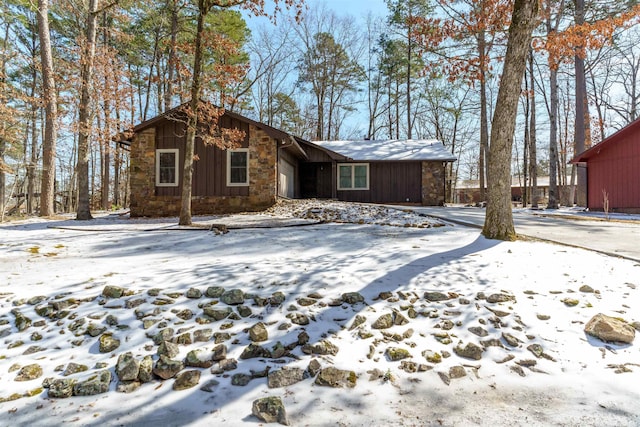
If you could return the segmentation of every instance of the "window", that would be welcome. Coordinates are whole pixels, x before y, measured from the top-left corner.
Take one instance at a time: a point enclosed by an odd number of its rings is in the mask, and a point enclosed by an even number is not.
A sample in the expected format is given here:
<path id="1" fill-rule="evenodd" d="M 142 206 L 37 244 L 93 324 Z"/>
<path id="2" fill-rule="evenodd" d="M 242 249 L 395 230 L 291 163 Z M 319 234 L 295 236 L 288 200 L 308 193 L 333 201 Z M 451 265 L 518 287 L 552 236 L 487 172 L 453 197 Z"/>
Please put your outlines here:
<path id="1" fill-rule="evenodd" d="M 369 190 L 369 164 L 340 164 L 338 167 L 338 190 Z"/>
<path id="2" fill-rule="evenodd" d="M 156 186 L 163 187 L 173 187 L 178 186 L 178 169 L 179 149 L 158 149 L 156 152 Z"/>
<path id="3" fill-rule="evenodd" d="M 239 149 L 235 150 L 227 150 L 227 186 L 249 186 L 249 173 L 248 169 L 249 161 L 249 153 L 248 149 Z"/>

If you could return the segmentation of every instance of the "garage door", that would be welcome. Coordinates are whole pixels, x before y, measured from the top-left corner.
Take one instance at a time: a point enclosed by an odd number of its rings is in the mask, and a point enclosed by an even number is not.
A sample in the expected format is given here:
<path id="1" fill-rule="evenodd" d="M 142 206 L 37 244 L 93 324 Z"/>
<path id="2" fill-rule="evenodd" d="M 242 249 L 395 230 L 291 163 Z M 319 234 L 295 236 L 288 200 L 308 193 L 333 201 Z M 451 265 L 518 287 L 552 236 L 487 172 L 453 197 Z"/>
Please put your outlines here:
<path id="1" fill-rule="evenodd" d="M 285 160 L 281 160 L 279 170 L 279 196 L 284 197 L 291 198 L 295 198 L 295 170 L 294 166 Z"/>

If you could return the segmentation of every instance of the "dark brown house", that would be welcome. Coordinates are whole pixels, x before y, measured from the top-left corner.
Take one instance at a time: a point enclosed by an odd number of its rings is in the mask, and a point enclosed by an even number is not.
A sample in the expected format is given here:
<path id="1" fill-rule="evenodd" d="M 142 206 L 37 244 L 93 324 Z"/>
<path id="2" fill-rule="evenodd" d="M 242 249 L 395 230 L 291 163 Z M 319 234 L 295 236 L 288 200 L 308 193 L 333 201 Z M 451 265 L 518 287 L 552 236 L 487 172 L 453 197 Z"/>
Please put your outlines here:
<path id="1" fill-rule="evenodd" d="M 608 200 L 608 208 L 609 212 L 640 213 L 640 118 L 574 158 L 571 162 L 587 168 L 587 207 L 591 210 L 604 211 L 605 193 Z"/>
<path id="2" fill-rule="evenodd" d="M 311 143 L 301 140 L 301 145 L 308 155 L 308 159 L 300 165 L 300 172 L 302 197 L 333 198 L 344 201 L 372 203 L 405 203 L 427 205 L 443 205 L 445 200 L 445 164 L 457 160 L 439 141 L 431 140 L 362 140 L 360 141 L 318 141 Z"/>
<path id="3" fill-rule="evenodd" d="M 444 203 L 444 167 L 446 162 L 455 160 L 440 143 L 420 141 L 390 141 L 385 149 L 383 141 L 340 142 L 311 143 L 274 128 L 231 112 L 225 112 L 219 121 L 220 127 L 241 129 L 246 136 L 237 149 L 225 150 L 203 144 L 197 139 L 195 149 L 198 160 L 194 163 L 192 195 L 192 214 L 213 214 L 263 210 L 274 204 L 278 197 L 291 198 L 329 198 L 350 201 L 378 203 L 415 203 L 427 205 L 439 205 Z M 170 112 L 137 125 L 128 136 L 118 142 L 130 145 L 131 189 L 130 213 L 132 217 L 145 216 L 171 216 L 179 214 L 181 202 L 182 171 L 186 133 L 184 123 L 169 118 Z M 360 147 L 356 155 L 351 147 Z M 332 148 L 340 148 L 343 152 L 335 152 Z"/>

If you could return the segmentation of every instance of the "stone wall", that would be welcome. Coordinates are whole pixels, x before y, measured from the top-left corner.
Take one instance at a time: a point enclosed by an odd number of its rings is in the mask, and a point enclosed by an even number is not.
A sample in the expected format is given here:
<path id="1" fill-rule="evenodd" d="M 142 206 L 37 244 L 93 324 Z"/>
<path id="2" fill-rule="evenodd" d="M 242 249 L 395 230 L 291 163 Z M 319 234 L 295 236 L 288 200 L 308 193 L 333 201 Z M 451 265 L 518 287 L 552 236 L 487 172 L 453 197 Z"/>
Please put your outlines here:
<path id="1" fill-rule="evenodd" d="M 443 206 L 445 202 L 445 167 L 443 162 L 429 161 L 422 161 L 422 206 Z"/>
<path id="2" fill-rule="evenodd" d="M 277 160 L 277 141 L 271 138 L 263 131 L 252 125 L 249 129 L 249 196 L 192 197 L 192 215 L 217 214 L 264 210 L 275 203 L 277 192 L 276 168 Z M 142 217 L 176 216 L 180 214 L 181 203 L 180 197 L 172 196 L 157 196 L 155 189 L 155 129 L 151 128 L 136 134 L 132 143 L 130 156 L 131 166 L 131 196 L 130 211 L 132 217 Z M 179 165 L 180 174 L 183 165 Z"/>

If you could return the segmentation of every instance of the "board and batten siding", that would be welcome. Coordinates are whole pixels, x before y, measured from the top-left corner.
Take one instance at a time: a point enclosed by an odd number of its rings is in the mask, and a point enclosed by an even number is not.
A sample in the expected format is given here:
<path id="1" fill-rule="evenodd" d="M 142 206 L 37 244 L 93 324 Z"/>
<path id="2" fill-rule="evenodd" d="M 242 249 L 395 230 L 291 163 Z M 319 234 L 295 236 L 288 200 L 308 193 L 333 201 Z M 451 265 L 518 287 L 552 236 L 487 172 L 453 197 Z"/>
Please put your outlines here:
<path id="1" fill-rule="evenodd" d="M 600 153 L 595 153 L 587 160 L 588 188 L 588 208 L 596 210 L 604 210 L 604 199 L 603 190 L 607 192 L 609 201 L 609 211 L 640 212 L 640 126 L 636 126 L 634 132 L 628 132 L 621 136 L 617 142 L 608 144 Z"/>
<path id="2" fill-rule="evenodd" d="M 422 200 L 422 167 L 421 162 L 387 162 L 357 162 L 359 163 L 369 163 L 369 190 L 338 190 L 337 195 L 339 200 L 352 202 L 375 203 L 415 203 L 420 204 Z"/>
<path id="3" fill-rule="evenodd" d="M 226 186 L 227 155 L 226 151 L 213 146 L 205 146 L 198 137 L 195 144 L 195 153 L 200 160 L 194 161 L 192 192 L 192 196 L 249 196 L 249 186 Z M 167 120 L 158 124 L 156 128 L 156 148 L 161 149 L 168 149 L 175 148 L 179 149 L 179 181 L 177 187 L 156 187 L 156 196 L 179 196 L 181 192 L 183 175 L 182 168 L 184 164 L 184 151 L 186 135 L 185 125 L 177 121 Z M 248 124 L 223 116 L 220 120 L 220 126 L 227 128 L 236 128 L 245 132 L 245 137 L 239 148 L 247 148 L 249 144 L 249 128 Z"/>

